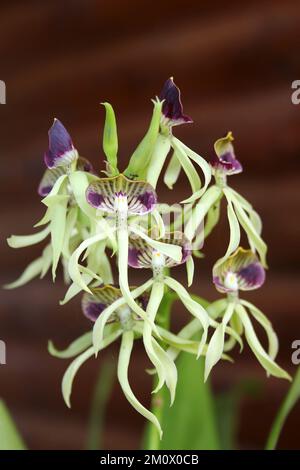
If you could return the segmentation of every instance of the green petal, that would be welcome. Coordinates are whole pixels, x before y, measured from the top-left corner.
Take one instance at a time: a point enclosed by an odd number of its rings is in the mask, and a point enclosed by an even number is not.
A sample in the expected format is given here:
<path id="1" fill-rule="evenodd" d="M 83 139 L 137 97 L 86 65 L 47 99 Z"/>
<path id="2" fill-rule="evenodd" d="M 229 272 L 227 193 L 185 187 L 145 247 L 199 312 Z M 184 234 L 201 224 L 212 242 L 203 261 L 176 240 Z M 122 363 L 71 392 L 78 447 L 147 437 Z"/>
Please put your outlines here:
<path id="1" fill-rule="evenodd" d="M 181 144 L 179 140 L 173 137 L 172 142 L 177 157 L 188 179 L 193 193 L 197 193 L 201 187 L 201 181 L 199 176 L 193 164 L 187 155 Z M 191 201 L 186 201 L 189 202 Z"/>
<path id="2" fill-rule="evenodd" d="M 75 171 L 69 175 L 69 180 L 72 192 L 75 199 L 79 207 L 86 216 L 92 220 L 97 220 L 97 213 L 96 209 L 91 206 L 87 201 L 86 196 L 86 190 L 90 183 L 99 179 L 94 175 L 85 172 L 79 171 Z"/>
<path id="3" fill-rule="evenodd" d="M 120 307 L 126 303 L 126 300 L 122 297 L 114 302 L 103 311 L 96 321 L 93 328 L 93 344 L 95 353 L 97 356 L 99 345 L 103 339 L 103 334 L 106 323 L 111 315 L 113 315 L 116 309 Z M 131 296 L 134 298 L 138 297 L 151 287 L 154 281 L 151 279 L 137 288 L 131 291 Z"/>
<path id="4" fill-rule="evenodd" d="M 130 232 L 135 234 L 142 238 L 143 239 L 152 247 L 166 256 L 167 256 L 173 259 L 177 262 L 180 263 L 182 258 L 182 248 L 179 246 L 171 244 L 165 243 L 155 240 L 154 240 L 149 237 L 141 230 L 134 226 L 130 225 L 129 228 Z"/>
<path id="5" fill-rule="evenodd" d="M 186 153 L 188 157 L 196 163 L 201 169 L 204 175 L 204 184 L 202 188 L 192 196 L 188 199 L 182 202 L 190 203 L 193 202 L 203 195 L 205 193 L 208 186 L 211 180 L 212 173 L 211 172 L 211 168 L 207 161 L 180 141 L 177 139 L 173 137 L 173 141 L 175 140 L 177 144 L 179 144 L 184 152 Z"/>
<path id="6" fill-rule="evenodd" d="M 170 138 L 167 136 L 159 134 L 156 141 L 151 157 L 151 160 L 148 166 L 146 180 L 155 189 L 157 185 L 158 180 L 171 147 Z"/>
<path id="7" fill-rule="evenodd" d="M 213 367 L 221 358 L 223 353 L 224 347 L 225 333 L 225 329 L 227 324 L 230 320 L 234 310 L 234 303 L 229 303 L 224 314 L 221 324 L 218 325 L 209 343 L 206 355 L 204 380 L 206 381 Z"/>
<path id="8" fill-rule="evenodd" d="M 128 178 L 132 179 L 136 179 L 143 178 L 146 174 L 147 168 L 149 164 L 156 141 L 158 136 L 161 116 L 162 102 L 158 100 L 153 101 L 154 106 L 153 113 L 149 128 L 146 134 L 132 155 L 130 159 L 129 164 L 127 168 L 124 173 Z"/>
<path id="9" fill-rule="evenodd" d="M 42 241 L 49 235 L 50 231 L 50 225 L 46 227 L 41 231 L 31 235 L 25 235 L 17 236 L 13 235 L 7 239 L 7 241 L 8 245 L 12 248 L 21 248 L 34 245 L 39 243 Z"/>
<path id="10" fill-rule="evenodd" d="M 30 263 L 25 269 L 19 278 L 13 282 L 2 286 L 6 289 L 13 289 L 22 286 L 27 283 L 29 282 L 40 274 L 42 270 L 43 266 L 43 259 L 44 258 L 40 257 Z"/>
<path id="11" fill-rule="evenodd" d="M 142 405 L 137 399 L 133 393 L 128 380 L 128 371 L 131 354 L 133 346 L 134 334 L 131 330 L 123 333 L 121 346 L 119 355 L 118 366 L 118 379 L 122 389 L 127 399 L 132 406 L 143 416 L 154 424 L 158 431 L 161 439 L 162 435 L 162 431 L 159 422 L 154 414 L 153 414 Z"/>
<path id="12" fill-rule="evenodd" d="M 66 181 L 67 177 L 68 177 L 67 174 L 63 174 L 65 175 L 61 175 L 56 181 L 51 191 L 46 197 L 42 199 L 42 203 L 48 207 L 51 207 L 53 204 L 53 200 L 55 200 L 55 198 L 59 193 L 61 189 L 61 188 Z"/>
<path id="13" fill-rule="evenodd" d="M 109 103 L 105 102 L 101 104 L 105 107 L 106 114 L 103 137 L 103 149 L 108 161 L 109 167 L 109 176 L 115 176 L 119 173 L 117 168 L 118 162 L 117 163 L 118 144 L 118 140 L 116 120 L 114 111 L 112 106 Z"/>
<path id="14" fill-rule="evenodd" d="M 244 300 L 240 300 L 241 304 L 247 308 L 248 308 L 250 312 L 253 316 L 260 324 L 264 329 L 267 335 L 269 344 L 268 353 L 271 358 L 275 359 L 277 355 L 279 346 L 278 338 L 273 328 L 271 323 L 265 315 L 256 307 L 251 303 Z"/>
<path id="15" fill-rule="evenodd" d="M 48 351 L 52 356 L 64 359 L 69 358 L 76 356 L 84 351 L 92 345 L 92 332 L 89 331 L 78 338 L 69 345 L 66 349 L 62 350 L 58 350 L 54 345 L 52 341 L 48 341 Z"/>
<path id="16" fill-rule="evenodd" d="M 181 165 L 176 155 L 176 152 L 174 152 L 167 167 L 164 177 L 164 182 L 168 188 L 172 190 L 174 185 L 177 181 L 181 171 Z"/>
<path id="17" fill-rule="evenodd" d="M 143 335 L 143 341 L 146 352 L 150 360 L 154 366 L 157 372 L 158 378 L 158 383 L 154 391 L 155 394 L 164 384 L 166 378 L 165 374 L 164 367 L 159 356 L 156 352 L 152 340 L 152 328 L 149 322 L 144 322 Z M 148 303 L 147 305 L 146 314 L 150 321 L 154 323 L 160 305 L 164 294 L 164 287 L 163 283 L 154 282 L 151 291 Z"/>
<path id="18" fill-rule="evenodd" d="M 54 282 L 56 275 L 56 271 L 60 256 L 63 248 L 65 233 L 66 219 L 68 202 L 69 196 L 60 195 L 55 197 L 61 199 L 57 199 L 53 207 L 51 207 L 51 220 L 50 224 L 51 232 L 52 258 L 53 256 L 52 267 L 52 276 Z"/>
<path id="19" fill-rule="evenodd" d="M 245 308 L 241 304 L 237 304 L 236 310 L 244 326 L 246 339 L 250 347 L 258 360 L 263 367 L 269 374 L 274 376 L 280 378 L 291 380 L 289 374 L 277 365 L 266 352 L 263 348 L 257 337 Z"/>
<path id="20" fill-rule="evenodd" d="M 76 225 L 78 214 L 78 208 L 76 207 L 71 207 L 71 208 L 68 212 L 66 219 L 63 244 L 62 251 L 62 252 L 65 258 L 69 259 L 71 255 L 70 250 L 70 240 L 71 238 Z"/>
<path id="21" fill-rule="evenodd" d="M 154 338 L 152 338 L 152 343 L 154 351 L 160 362 L 163 366 L 165 377 L 166 385 L 170 392 L 170 407 L 174 403 L 177 381 L 177 369 L 173 360 L 163 348 L 158 344 Z"/>
<path id="22" fill-rule="evenodd" d="M 76 374 L 79 369 L 83 363 L 87 361 L 94 353 L 94 348 L 90 347 L 73 361 L 68 368 L 65 373 L 62 382 L 62 393 L 66 404 L 69 408 L 71 407 L 70 398 L 72 390 L 72 385 Z M 121 334 L 121 330 L 119 330 L 106 337 L 101 343 L 99 349 L 104 349 L 118 338 Z"/>
<path id="23" fill-rule="evenodd" d="M 191 256 L 187 259 L 186 264 L 187 274 L 188 282 L 188 286 L 190 287 L 192 285 L 194 276 L 194 261 L 192 256 Z"/>
<path id="24" fill-rule="evenodd" d="M 176 292 L 180 299 L 183 303 L 189 312 L 198 319 L 203 330 L 202 336 L 199 345 L 198 354 L 198 358 L 201 354 L 207 338 L 209 323 L 210 325 L 210 320 L 206 311 L 200 304 L 194 301 L 184 287 L 177 281 L 169 277 L 165 277 L 165 283 L 175 292 Z"/>

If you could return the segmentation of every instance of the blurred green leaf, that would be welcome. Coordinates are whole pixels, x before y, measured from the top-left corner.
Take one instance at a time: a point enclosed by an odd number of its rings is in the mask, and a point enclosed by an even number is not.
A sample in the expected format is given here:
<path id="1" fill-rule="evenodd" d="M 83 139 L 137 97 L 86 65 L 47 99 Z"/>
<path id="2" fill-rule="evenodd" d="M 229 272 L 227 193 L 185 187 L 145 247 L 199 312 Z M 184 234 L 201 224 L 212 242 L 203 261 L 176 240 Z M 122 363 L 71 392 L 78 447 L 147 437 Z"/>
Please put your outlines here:
<path id="1" fill-rule="evenodd" d="M 300 397 L 300 366 L 296 373 L 292 383 L 275 419 L 270 432 L 267 442 L 266 446 L 266 450 L 272 450 L 276 448 L 278 440 L 280 436 L 282 429 L 289 414 L 299 399 Z"/>
<path id="2" fill-rule="evenodd" d="M 26 448 L 22 439 L 18 432 L 16 427 L 10 414 L 6 406 L 2 400 L 0 400 L 0 450 L 25 450 Z"/>
<path id="3" fill-rule="evenodd" d="M 185 450 L 220 449 L 220 445 L 218 433 L 214 402 L 209 383 L 204 384 L 204 363 L 203 358 L 196 360 L 195 356 L 187 353 L 181 353 L 177 361 L 178 375 L 178 383 L 174 405 L 170 408 L 168 405 L 167 393 L 164 393 L 164 398 L 166 405 L 164 408 L 162 420 L 163 436 L 160 447 L 162 449 Z"/>

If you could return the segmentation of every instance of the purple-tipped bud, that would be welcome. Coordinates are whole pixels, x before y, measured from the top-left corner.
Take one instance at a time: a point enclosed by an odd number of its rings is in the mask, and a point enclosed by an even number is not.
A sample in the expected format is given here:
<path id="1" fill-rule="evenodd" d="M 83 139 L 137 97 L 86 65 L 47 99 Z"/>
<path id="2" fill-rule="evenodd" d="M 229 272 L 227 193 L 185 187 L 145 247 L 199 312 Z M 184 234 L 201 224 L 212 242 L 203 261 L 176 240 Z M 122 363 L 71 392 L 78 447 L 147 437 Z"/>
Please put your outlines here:
<path id="1" fill-rule="evenodd" d="M 78 158 L 78 153 L 74 146 L 69 134 L 61 122 L 57 119 L 55 119 L 53 124 L 48 133 L 49 137 L 49 150 L 45 153 L 44 158 L 45 163 L 48 168 L 51 169 L 61 166 L 66 166 Z"/>
<path id="2" fill-rule="evenodd" d="M 191 118 L 183 113 L 183 108 L 181 100 L 181 94 L 179 88 L 175 84 L 172 77 L 166 81 L 160 94 L 159 98 L 164 101 L 162 108 L 163 120 L 162 124 L 166 125 L 170 127 L 182 124 L 188 123 L 192 123 L 193 121 Z"/>

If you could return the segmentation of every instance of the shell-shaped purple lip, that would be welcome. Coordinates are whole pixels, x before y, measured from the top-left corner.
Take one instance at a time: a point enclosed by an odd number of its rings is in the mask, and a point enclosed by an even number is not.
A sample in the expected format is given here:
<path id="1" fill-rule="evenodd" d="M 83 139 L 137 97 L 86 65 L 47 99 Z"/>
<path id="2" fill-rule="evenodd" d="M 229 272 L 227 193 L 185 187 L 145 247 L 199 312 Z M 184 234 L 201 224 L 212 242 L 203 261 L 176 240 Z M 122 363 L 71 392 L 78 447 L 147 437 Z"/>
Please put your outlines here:
<path id="1" fill-rule="evenodd" d="M 234 139 L 231 132 L 228 132 L 226 136 L 217 140 L 214 145 L 215 153 L 211 159 L 210 163 L 213 169 L 221 171 L 227 175 L 231 175 L 240 173 L 244 170 L 241 164 L 237 159 L 235 155 L 234 150 L 232 143 Z"/>
<path id="2" fill-rule="evenodd" d="M 86 192 L 86 197 L 89 204 L 98 209 L 108 212 L 115 212 L 116 204 L 115 205 L 116 199 L 122 197 L 126 199 L 128 215 L 142 215 L 151 212 L 154 208 L 157 202 L 157 196 L 155 190 L 149 183 L 142 181 L 132 181 L 121 174 L 112 178 L 103 178 L 89 185 Z"/>
<path id="3" fill-rule="evenodd" d="M 191 118 L 183 113 L 183 108 L 181 100 L 181 94 L 179 88 L 175 84 L 171 76 L 165 83 L 159 96 L 160 100 L 164 100 L 162 107 L 162 112 L 166 121 L 168 125 L 173 126 L 182 124 L 187 123 L 192 123 L 193 121 Z"/>
<path id="4" fill-rule="evenodd" d="M 118 299 L 122 297 L 121 291 L 118 286 L 108 285 L 105 285 L 91 289 L 92 294 L 84 293 L 81 304 L 83 313 L 87 318 L 93 322 L 95 322 L 99 316 L 108 306 Z M 149 298 L 149 293 L 144 293 L 136 299 L 138 303 L 145 311 Z M 109 318 L 109 322 L 114 322 L 118 321 L 117 313 Z M 135 287 L 130 287 L 131 290 L 135 289 Z M 132 318 L 137 319 L 134 314 Z"/>
<path id="5" fill-rule="evenodd" d="M 46 169 L 38 187 L 38 194 L 42 197 L 47 196 L 51 191 L 55 183 L 59 177 L 66 173 L 66 167 L 60 166 L 52 169 Z M 80 156 L 77 161 L 77 170 L 85 171 L 91 173 L 95 174 L 92 164 L 86 159 Z"/>
<path id="6" fill-rule="evenodd" d="M 220 265 L 213 269 L 213 281 L 218 291 L 225 293 L 233 292 L 239 290 L 253 290 L 262 286 L 265 280 L 265 271 L 258 259 L 255 253 L 250 250 L 245 250 L 240 247 L 237 251 Z"/>
<path id="7" fill-rule="evenodd" d="M 141 238 L 138 238 L 134 236 L 129 236 L 128 265 L 134 268 L 152 268 L 153 264 L 153 260 L 152 258 L 154 250 L 146 241 Z M 192 252 L 191 245 L 188 239 L 180 232 L 174 232 L 170 233 L 166 233 L 164 238 L 159 239 L 160 242 L 165 243 L 181 246 L 182 250 L 182 258 L 179 264 L 173 259 L 169 257 L 165 257 L 165 267 L 173 267 L 186 262 Z"/>
<path id="8" fill-rule="evenodd" d="M 211 159 L 210 162 L 211 166 L 215 169 L 218 169 L 224 172 L 225 174 L 230 175 L 241 173 L 243 170 L 243 168 L 240 162 L 236 159 L 235 155 L 231 152 L 228 152 L 218 158 L 215 154 Z"/>
<path id="9" fill-rule="evenodd" d="M 61 122 L 57 119 L 55 119 L 53 124 L 48 133 L 49 137 L 49 148 L 47 152 L 45 152 L 44 159 L 46 166 L 50 169 L 60 166 L 65 166 L 70 164 L 74 160 L 78 158 L 78 153 L 73 144 L 70 136 L 66 129 Z"/>

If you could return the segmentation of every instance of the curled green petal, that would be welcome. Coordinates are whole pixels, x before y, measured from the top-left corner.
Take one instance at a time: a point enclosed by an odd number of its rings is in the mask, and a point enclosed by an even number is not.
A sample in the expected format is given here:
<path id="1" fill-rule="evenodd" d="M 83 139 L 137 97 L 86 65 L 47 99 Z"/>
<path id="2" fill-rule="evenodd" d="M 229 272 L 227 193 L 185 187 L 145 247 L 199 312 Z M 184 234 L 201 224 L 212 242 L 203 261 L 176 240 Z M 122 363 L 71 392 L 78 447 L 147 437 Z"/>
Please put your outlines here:
<path id="1" fill-rule="evenodd" d="M 199 176 L 193 164 L 187 155 L 181 144 L 179 140 L 173 137 L 172 142 L 175 152 L 176 152 L 176 156 L 188 179 L 193 193 L 197 193 L 201 187 L 201 181 Z M 191 201 L 186 201 L 189 202 Z"/>
<path id="2" fill-rule="evenodd" d="M 164 178 L 164 182 L 168 188 L 172 190 L 174 185 L 177 181 L 179 177 L 181 170 L 181 165 L 176 155 L 175 151 L 172 156 L 165 172 Z"/>
<path id="3" fill-rule="evenodd" d="M 72 192 L 75 199 L 78 205 L 81 210 L 89 219 L 93 220 L 97 219 L 97 213 L 96 209 L 91 206 L 87 201 L 86 196 L 86 192 L 87 188 L 91 182 L 98 180 L 99 178 L 92 174 L 81 171 L 75 171 L 69 175 L 69 180 Z"/>
<path id="4" fill-rule="evenodd" d="M 42 241 L 49 235 L 50 231 L 50 225 L 46 227 L 41 231 L 31 235 L 24 235 L 18 236 L 14 235 L 10 236 L 7 240 L 8 245 L 12 248 L 21 248 L 34 245 L 39 243 Z"/>
<path id="5" fill-rule="evenodd" d="M 267 373 L 276 377 L 291 380 L 289 374 L 276 364 L 263 348 L 260 342 L 257 337 L 247 312 L 241 304 L 237 304 L 236 310 L 244 326 L 245 334 L 248 343 L 253 352 L 260 363 L 267 372 Z"/>
<path id="6" fill-rule="evenodd" d="M 69 345 L 66 349 L 62 350 L 58 350 L 54 345 L 52 341 L 48 341 L 48 351 L 52 356 L 64 359 L 69 358 L 76 356 L 84 351 L 89 348 L 92 344 L 92 332 L 87 332 L 78 338 Z"/>
<path id="7" fill-rule="evenodd" d="M 119 355 L 118 366 L 118 379 L 122 389 L 127 399 L 134 409 L 147 419 L 152 422 L 158 431 L 161 439 L 162 435 L 162 432 L 160 424 L 155 415 L 145 408 L 138 400 L 133 393 L 128 380 L 128 372 L 129 364 L 133 346 L 134 337 L 134 333 L 131 331 L 125 331 L 122 336 L 122 341 Z"/>
<path id="8" fill-rule="evenodd" d="M 190 287 L 192 285 L 194 276 L 194 261 L 192 256 L 191 256 L 187 259 L 186 264 L 187 274 L 188 282 L 188 286 Z"/>
<path id="9" fill-rule="evenodd" d="M 63 377 L 62 384 L 62 393 L 66 404 L 69 408 L 71 407 L 70 398 L 71 395 L 73 382 L 77 372 L 83 363 L 87 361 L 91 357 L 92 357 L 94 353 L 94 349 L 92 346 L 88 349 L 79 356 L 70 364 Z M 117 330 L 102 341 L 99 349 L 104 349 L 118 338 L 121 334 L 121 330 Z"/>
<path id="10" fill-rule="evenodd" d="M 168 354 L 158 343 L 153 337 L 152 339 L 152 343 L 154 351 L 160 362 L 163 366 L 165 377 L 166 385 L 169 390 L 170 394 L 170 407 L 174 403 L 176 390 L 177 380 L 177 369 L 173 360 Z"/>
<path id="11" fill-rule="evenodd" d="M 42 270 L 43 266 L 43 259 L 44 258 L 40 257 L 30 263 L 25 269 L 19 278 L 13 282 L 2 286 L 6 289 L 13 289 L 22 286 L 27 283 L 29 282 L 40 274 Z"/>

